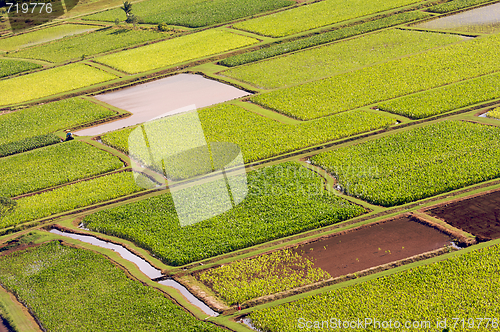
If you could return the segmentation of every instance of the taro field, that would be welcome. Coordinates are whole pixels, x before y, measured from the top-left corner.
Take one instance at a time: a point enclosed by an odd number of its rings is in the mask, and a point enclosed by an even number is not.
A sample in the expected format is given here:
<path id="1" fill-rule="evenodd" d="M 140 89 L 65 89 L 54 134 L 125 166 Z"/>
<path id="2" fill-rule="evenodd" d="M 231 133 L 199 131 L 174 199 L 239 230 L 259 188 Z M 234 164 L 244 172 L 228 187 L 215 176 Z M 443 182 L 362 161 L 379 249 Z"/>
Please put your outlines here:
<path id="1" fill-rule="evenodd" d="M 473 13 L 496 13 L 498 2 L 479 0 L 422 1 L 418 0 L 253 0 L 207 0 L 83 1 L 65 5 L 64 15 L 42 24 L 36 12 L 14 13 L 14 7 L 0 0 L 0 332 L 72 331 L 265 332 L 351 330 L 364 331 L 496 331 L 499 327 L 498 279 L 500 191 L 500 37 L 497 18 Z M 436 29 L 424 28 L 441 22 L 460 21 L 456 28 Z"/>

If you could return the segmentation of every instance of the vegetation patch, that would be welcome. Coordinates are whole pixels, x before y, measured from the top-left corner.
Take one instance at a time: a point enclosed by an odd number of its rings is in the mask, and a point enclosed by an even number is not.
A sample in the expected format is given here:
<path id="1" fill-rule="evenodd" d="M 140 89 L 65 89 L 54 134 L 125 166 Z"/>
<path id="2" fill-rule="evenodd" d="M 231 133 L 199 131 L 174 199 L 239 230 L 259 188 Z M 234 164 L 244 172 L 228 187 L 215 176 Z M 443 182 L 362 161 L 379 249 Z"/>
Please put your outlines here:
<path id="1" fill-rule="evenodd" d="M 335 30 L 322 33 L 292 41 L 274 45 L 267 47 L 263 46 L 263 48 L 255 51 L 236 55 L 225 59 L 219 62 L 222 65 L 232 67 L 269 58 L 280 55 L 331 42 L 338 40 L 392 26 L 422 19 L 430 16 L 428 13 L 418 12 L 408 12 L 396 14 L 380 19 L 359 24 Z"/>
<path id="2" fill-rule="evenodd" d="M 117 76 L 84 64 L 78 63 L 45 70 L 22 76 L 0 81 L 0 106 L 25 102 L 31 100 L 45 97 L 56 94 L 78 89 L 117 78 Z"/>
<path id="3" fill-rule="evenodd" d="M 395 60 L 317 81 L 251 97 L 252 101 L 299 119 L 307 120 L 371 104 L 428 89 L 494 72 L 500 70 L 500 34 L 486 37 L 482 37 L 419 54 Z M 479 66 L 477 60 L 481 59 Z"/>
<path id="4" fill-rule="evenodd" d="M 495 109 L 488 112 L 487 115 L 489 117 L 497 119 L 500 119 L 500 107 L 496 108 Z"/>
<path id="5" fill-rule="evenodd" d="M 122 167 L 123 163 L 116 157 L 104 151 L 85 143 L 78 141 L 70 141 L 19 154 L 0 159 L 0 196 L 12 197 L 62 184 L 68 182 L 104 173 Z"/>
<path id="6" fill-rule="evenodd" d="M 435 89 L 389 101 L 379 104 L 378 107 L 383 110 L 416 119 L 424 118 L 444 113 L 453 110 L 493 99 L 500 98 L 500 74 L 497 74 L 470 80 L 464 82 Z"/>
<path id="7" fill-rule="evenodd" d="M 199 116 L 207 142 L 227 142 L 237 144 L 241 149 L 244 161 L 249 162 L 260 160 L 307 147 L 385 127 L 396 123 L 395 119 L 384 115 L 360 110 L 348 112 L 312 121 L 293 125 L 282 123 L 246 110 L 234 105 L 220 105 L 198 111 Z M 132 127 L 106 134 L 101 137 L 103 142 L 124 152 L 129 153 L 128 146 L 129 134 L 136 128 Z M 178 134 L 164 132 L 164 140 L 173 140 Z M 171 119 L 167 118 L 163 121 L 168 123 Z M 147 160 L 147 157 L 141 159 Z"/>
<path id="8" fill-rule="evenodd" d="M 163 0 L 150 0 L 133 4 L 133 11 L 134 15 L 138 16 L 146 23 L 152 23 L 156 24 L 164 22 L 168 24 L 192 27 L 200 27 L 233 20 L 240 18 L 257 14 L 261 12 L 269 11 L 291 5 L 296 2 L 288 0 L 189 0 L 177 0 L 169 1 L 167 6 Z M 88 20 L 106 21 L 111 22 L 123 17 L 123 12 L 119 9 L 113 9 L 107 11 L 87 16 L 83 19 Z"/>
<path id="9" fill-rule="evenodd" d="M 93 30 L 100 28 L 99 26 L 71 24 L 63 24 L 38 30 L 32 32 L 19 34 L 11 37 L 0 39 L 0 50 L 9 51 L 42 43 L 62 38 L 66 36 L 78 34 Z"/>
<path id="10" fill-rule="evenodd" d="M 264 331 L 277 332 L 286 332 L 297 331 L 297 327 L 311 320 L 310 326 L 316 321 L 326 329 L 334 329 L 338 328 L 338 322 L 364 321 L 365 318 L 372 318 L 372 324 L 352 329 L 354 331 L 369 331 L 380 330 L 373 322 L 373 320 L 391 322 L 393 327 L 399 321 L 400 327 L 393 330 L 405 330 L 404 325 L 407 321 L 414 326 L 427 330 L 435 330 L 437 322 L 447 318 L 447 325 L 453 331 L 468 331 L 472 321 L 467 318 L 474 317 L 474 327 L 478 327 L 479 321 L 476 317 L 493 317 L 489 321 L 484 320 L 478 331 L 488 331 L 498 328 L 498 320 L 500 304 L 497 290 L 499 286 L 498 269 L 500 262 L 500 246 L 497 245 L 480 250 L 476 250 L 435 263 L 362 283 L 303 298 L 296 301 L 269 308 L 254 311 L 250 316 L 255 327 Z M 430 325 L 424 326 L 419 323 L 428 321 Z M 323 322 L 332 323 L 328 327 Z M 332 318 L 335 322 L 337 327 L 331 322 Z M 463 294 L 467 294 L 466 300 Z"/>
<path id="11" fill-rule="evenodd" d="M 436 5 L 427 9 L 428 11 L 438 13 L 445 13 L 470 7 L 482 4 L 483 3 L 491 2 L 491 0 L 453 0 L 455 1 L 451 1 Z"/>
<path id="12" fill-rule="evenodd" d="M 82 222 L 91 230 L 127 239 L 148 250 L 167 264 L 178 266 L 244 248 L 275 239 L 339 222 L 365 213 L 364 209 L 324 190 L 322 177 L 294 163 L 286 163 L 261 169 L 247 174 L 248 192 L 245 199 L 238 205 L 224 213 L 189 226 L 181 227 L 177 214 L 174 202 L 170 193 L 157 196 L 133 203 L 98 212 L 86 217 Z M 240 182 L 239 175 L 232 179 Z M 192 214 L 200 212 L 193 209 Z M 194 186 L 193 190 L 200 189 Z"/>
<path id="13" fill-rule="evenodd" d="M 330 278 L 329 274 L 319 268 L 314 268 L 314 263 L 310 260 L 290 250 L 281 250 L 266 255 L 262 255 L 255 258 L 242 260 L 231 264 L 208 270 L 198 275 L 197 278 L 211 288 L 230 305 L 244 302 L 250 299 L 272 294 L 302 286 Z"/>
<path id="14" fill-rule="evenodd" d="M 0 219 L 0 228 L 16 225 L 25 222 L 40 219 L 52 215 L 91 205 L 134 193 L 143 190 L 142 187 L 137 186 L 132 173 L 128 172 L 121 172 L 77 183 L 41 193 L 36 195 L 24 197 L 16 200 L 17 204 L 14 212 Z M 143 185 L 155 186 L 146 177 L 143 177 Z"/>
<path id="15" fill-rule="evenodd" d="M 169 66 L 179 63 L 216 54 L 256 43 L 257 39 L 252 38 L 221 30 L 207 30 L 204 31 L 145 46 L 112 54 L 97 58 L 96 61 L 125 72 L 130 73 L 137 73 Z"/>
<path id="16" fill-rule="evenodd" d="M 62 62 L 74 59 L 78 59 L 97 54 L 157 39 L 167 38 L 170 34 L 146 30 L 137 30 L 118 28 L 109 28 L 98 31 L 81 35 L 19 51 L 15 53 L 10 53 L 8 56 L 19 58 L 38 59 L 53 62 Z"/>
<path id="17" fill-rule="evenodd" d="M 61 140 L 57 135 L 51 134 L 46 134 L 48 135 L 43 135 L 26 138 L 19 141 L 14 142 L 0 145 L 0 157 L 2 157 L 18 153 L 29 151 L 38 148 L 54 144 L 60 142 Z"/>
<path id="18" fill-rule="evenodd" d="M 105 118 L 116 114 L 117 113 L 87 100 L 76 98 L 71 98 L 15 111 L 0 116 L 0 127 L 9 129 L 10 130 L 0 131 L 0 145 L 21 141 L 27 138 L 44 135 L 58 131 Z"/>
<path id="19" fill-rule="evenodd" d="M 61 245 L 57 240 L 43 245 L 0 257 L 0 281 L 10 291 L 17 295 L 22 302 L 31 310 L 47 331 L 130 331 L 131 325 L 135 331 L 189 331 L 212 332 L 225 330 L 209 323 L 199 321 L 157 290 L 138 281 L 129 279 L 123 271 L 100 254 L 87 250 Z"/>
<path id="20" fill-rule="evenodd" d="M 25 61 L 9 60 L 0 58 L 0 78 L 3 77 L 12 75 L 23 72 L 28 71 L 39 68 L 43 67 L 40 65 Z"/>
<path id="21" fill-rule="evenodd" d="M 407 5 L 418 2 L 420 0 L 402 0 L 372 1 L 368 3 L 362 0 L 351 0 L 348 7 L 343 0 L 326 0 L 315 3 L 257 18 L 235 24 L 234 27 L 240 29 L 272 37 L 281 37 L 348 20 Z"/>
<path id="22" fill-rule="evenodd" d="M 320 154 L 311 158 L 313 163 L 322 167 L 335 176 L 343 191 L 350 195 L 360 198 L 377 205 L 390 206 L 411 202 L 495 178 L 499 176 L 500 151 L 498 148 L 500 140 L 500 128 L 462 121 L 445 121 L 434 124 L 383 137 L 382 138 Z M 369 172 L 362 170 L 374 170 Z"/>
<path id="23" fill-rule="evenodd" d="M 463 40 L 463 37 L 455 35 L 433 33 L 404 30 L 392 29 L 357 38 L 312 49 L 277 58 L 224 71 L 221 74 L 265 88 L 277 88 L 315 80 L 360 68 L 380 62 L 433 48 L 450 44 Z"/>

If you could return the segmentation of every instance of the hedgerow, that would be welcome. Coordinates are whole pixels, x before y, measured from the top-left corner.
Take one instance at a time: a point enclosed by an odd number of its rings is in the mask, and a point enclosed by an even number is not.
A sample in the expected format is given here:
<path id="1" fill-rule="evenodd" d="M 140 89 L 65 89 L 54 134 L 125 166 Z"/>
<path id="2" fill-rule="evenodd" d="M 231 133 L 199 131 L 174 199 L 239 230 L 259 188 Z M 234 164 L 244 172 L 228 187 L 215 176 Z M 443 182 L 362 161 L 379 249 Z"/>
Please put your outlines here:
<path id="1" fill-rule="evenodd" d="M 402 115 L 407 116 L 413 119 L 419 119 L 428 117 L 493 99 L 500 98 L 500 74 L 494 74 L 439 88 L 381 103 L 377 106 L 382 110 Z"/>
<path id="2" fill-rule="evenodd" d="M 381 327 L 382 321 L 390 331 L 417 330 L 440 331 L 444 330 L 457 331 L 492 331 L 500 327 L 500 303 L 497 291 L 499 284 L 497 276 L 500 262 L 500 246 L 496 245 L 480 250 L 476 250 L 435 263 L 395 274 L 352 285 L 277 306 L 255 311 L 249 315 L 255 327 L 264 331 L 275 332 L 288 332 L 300 330 L 308 331 L 319 330 L 323 324 L 323 330 L 348 329 L 354 331 L 378 331 L 387 329 Z M 317 325 L 317 328 L 305 328 L 306 321 L 311 326 Z M 428 326 L 419 324 L 429 322 Z M 349 325 L 353 320 L 356 325 Z M 410 324 L 405 328 L 406 321 Z M 363 325 L 357 325 L 360 320 Z"/>
<path id="3" fill-rule="evenodd" d="M 253 96 L 251 100 L 264 106 L 302 120 L 307 120 L 363 106 L 459 81 L 476 77 L 482 75 L 500 71 L 500 35 L 496 34 L 432 50 L 419 54 L 391 61 L 317 81 Z M 477 59 L 481 59 L 480 66 Z"/>
<path id="4" fill-rule="evenodd" d="M 72 181 L 103 173 L 123 167 L 123 163 L 116 157 L 104 151 L 85 143 L 78 141 L 72 141 L 53 145 L 0 159 L 0 196 L 12 197 L 66 183 Z"/>
<path id="5" fill-rule="evenodd" d="M 91 230 L 127 239 L 148 250 L 167 264 L 177 266 L 226 253 L 275 239 L 339 222 L 363 214 L 365 209 L 324 190 L 322 177 L 292 162 L 279 165 L 268 167 L 247 174 L 248 193 L 242 202 L 226 212 L 188 226 L 181 227 L 173 199 L 170 193 L 148 198 L 141 201 L 94 213 L 84 218 L 83 223 Z M 185 197 L 192 192 L 193 196 L 207 188 L 211 188 L 209 183 L 187 189 Z M 194 215 L 205 212 L 194 209 L 190 211 Z M 242 182 L 241 174 L 231 179 Z M 186 198 L 185 205 L 191 204 L 192 198 Z M 213 206 L 217 205 L 220 201 L 213 201 Z"/>
<path id="6" fill-rule="evenodd" d="M 92 251 L 63 245 L 56 240 L 48 243 L 11 254 L 0 256 L 0 283 L 17 296 L 20 301 L 28 307 L 46 331 L 130 331 L 132 326 L 134 331 L 171 331 L 182 332 L 187 331 L 213 332 L 225 330 L 212 324 L 198 320 L 159 291 L 136 280 L 130 279 L 125 272 L 102 255 Z"/>
<path id="7" fill-rule="evenodd" d="M 45 135 L 37 136 L 23 139 L 19 141 L 0 145 L 0 157 L 2 157 L 10 155 L 35 149 L 41 147 L 50 145 L 61 142 L 61 140 L 59 137 L 53 134 L 49 134 Z"/>
<path id="8" fill-rule="evenodd" d="M 417 11 L 415 12 L 406 12 L 393 15 L 376 20 L 317 34 L 296 40 L 282 43 L 270 46 L 263 46 L 263 48 L 258 50 L 233 56 L 220 61 L 219 64 L 229 67 L 238 66 L 244 64 L 261 60 L 315 46 L 354 36 L 381 29 L 397 25 L 422 19 L 431 15 Z"/>
<path id="9" fill-rule="evenodd" d="M 500 128 L 462 121 L 446 121 L 410 130 L 314 156 L 311 160 L 314 164 L 321 166 L 336 177 L 341 188 L 348 194 L 360 198 L 377 205 L 392 206 L 415 201 L 495 178 L 500 176 L 500 150 L 498 149 L 500 140 Z M 366 169 L 377 170 L 369 173 L 361 171 Z"/>

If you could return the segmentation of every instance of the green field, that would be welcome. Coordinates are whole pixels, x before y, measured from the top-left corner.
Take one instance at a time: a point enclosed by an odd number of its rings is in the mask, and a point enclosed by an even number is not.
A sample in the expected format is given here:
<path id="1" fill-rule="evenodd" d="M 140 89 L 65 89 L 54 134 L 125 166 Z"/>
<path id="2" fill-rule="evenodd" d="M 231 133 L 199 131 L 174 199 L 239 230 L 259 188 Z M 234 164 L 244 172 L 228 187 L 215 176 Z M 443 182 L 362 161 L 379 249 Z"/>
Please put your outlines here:
<path id="1" fill-rule="evenodd" d="M 154 31 L 144 30 L 136 30 L 120 28 L 110 28 L 84 34 L 70 38 L 22 50 L 8 55 L 10 57 L 45 60 L 51 62 L 64 62 L 72 59 L 76 59 L 106 52 L 117 49 L 158 39 L 166 38 L 172 34 Z"/>
<path id="2" fill-rule="evenodd" d="M 484 3 L 491 2 L 491 0 L 454 0 L 448 2 L 436 5 L 428 9 L 429 11 L 437 13 L 445 13 L 473 6 L 479 5 Z"/>
<path id="3" fill-rule="evenodd" d="M 87 100 L 76 98 L 71 98 L 15 111 L 1 116 L 0 119 L 0 126 L 10 130 L 0 131 L 0 145 L 20 141 L 27 138 L 47 134 L 105 118 L 116 114 L 115 112 Z"/>
<path id="4" fill-rule="evenodd" d="M 498 147 L 500 140 L 500 128 L 462 121 L 445 121 L 423 127 L 410 130 L 314 156 L 311 161 L 325 169 L 337 178 L 339 184 L 347 194 L 357 197 L 377 205 L 390 206 L 411 202 L 495 178 L 500 176 L 500 151 Z M 362 170 L 375 170 L 370 175 Z"/>
<path id="5" fill-rule="evenodd" d="M 17 35 L 10 37 L 0 39 L 0 50 L 9 51 L 19 49 L 23 47 L 27 47 L 62 38 L 66 36 L 78 34 L 100 28 L 99 26 L 76 24 L 62 24 L 26 33 Z"/>
<path id="6" fill-rule="evenodd" d="M 141 201 L 94 213 L 84 218 L 83 223 L 91 230 L 127 239 L 148 250 L 167 264 L 177 266 L 200 260 L 308 230 L 336 223 L 362 214 L 364 209 L 328 192 L 323 189 L 323 178 L 295 163 L 288 163 L 269 167 L 247 174 L 248 194 L 242 203 L 224 213 L 195 224 L 184 227 L 180 226 L 173 200 L 169 193 L 145 199 Z M 210 185 L 210 183 L 187 189 L 195 195 L 197 190 Z M 237 176 L 234 181 L 239 181 L 241 176 Z M 193 214 L 200 212 L 194 209 Z"/>
<path id="7" fill-rule="evenodd" d="M 493 99 L 500 98 L 500 73 L 482 77 L 424 92 L 381 103 L 377 106 L 382 110 L 406 116 L 414 119 L 418 119 L 440 114 L 446 112 Z"/>
<path id="8" fill-rule="evenodd" d="M 499 119 L 500 119 L 500 107 L 498 107 L 493 110 L 488 112 L 487 116 L 492 118 Z"/>
<path id="9" fill-rule="evenodd" d="M 118 77 L 93 67 L 83 64 L 77 63 L 45 70 L 19 77 L 0 81 L 0 106 L 20 103 L 36 99 L 85 87 L 91 86 L 95 84 L 108 81 Z"/>
<path id="10" fill-rule="evenodd" d="M 170 0 L 166 2 L 162 0 L 148 0 L 138 3 L 134 3 L 133 8 L 134 14 L 138 16 L 146 23 L 160 23 L 164 22 L 168 24 L 192 27 L 200 27 L 233 20 L 267 11 L 276 9 L 294 4 L 294 1 L 286 0 L 183 0 Z M 113 9 L 107 11 L 87 16 L 83 19 L 89 20 L 106 21 L 112 22 L 116 19 L 124 20 L 124 14 L 122 10 L 118 9 Z"/>
<path id="11" fill-rule="evenodd" d="M 76 209 L 116 198 L 137 192 L 143 189 L 135 184 L 133 175 L 128 172 L 123 172 L 76 183 L 39 194 L 22 198 L 16 200 L 17 204 L 14 212 L 0 219 L 0 228 L 8 227 L 25 222 L 43 218 L 51 215 Z"/>
<path id="12" fill-rule="evenodd" d="M 361 0 L 351 0 L 348 4 L 342 0 L 325 0 L 320 2 L 307 5 L 281 12 L 238 23 L 234 25 L 235 28 L 273 37 L 281 37 L 316 28 L 352 19 L 419 2 L 419 0 L 400 0 L 372 1 L 368 2 Z"/>
<path id="13" fill-rule="evenodd" d="M 220 61 L 221 65 L 232 67 L 269 58 L 280 55 L 331 42 L 338 40 L 389 27 L 403 23 L 419 20 L 430 16 L 429 14 L 421 12 L 404 12 L 379 19 L 342 28 L 288 42 L 285 42 L 267 47 L 265 46 L 261 49 L 251 52 L 239 54 Z"/>
<path id="14" fill-rule="evenodd" d="M 404 30 L 386 30 L 381 32 L 349 40 L 299 52 L 293 54 L 224 71 L 220 73 L 263 88 L 274 88 L 283 87 L 331 76 L 410 54 L 461 41 L 464 37 L 443 34 Z"/>
<path id="15" fill-rule="evenodd" d="M 305 120 L 311 119 L 363 106 L 412 93 L 475 77 L 500 70 L 500 34 L 479 38 L 380 64 L 317 81 L 251 97 L 252 101 L 290 116 Z"/>
<path id="16" fill-rule="evenodd" d="M 316 324 L 325 330 L 334 329 L 334 324 L 328 326 L 321 321 L 341 320 L 341 324 L 345 321 L 363 321 L 367 318 L 380 321 L 393 322 L 391 331 L 403 331 L 406 321 L 415 322 L 430 321 L 432 325 L 422 325 L 409 330 L 441 331 L 446 329 L 437 328 L 437 322 L 446 319 L 450 331 L 493 331 L 499 327 L 500 305 L 497 290 L 499 286 L 498 273 L 500 247 L 497 245 L 457 256 L 426 266 L 422 266 L 403 272 L 327 292 L 270 308 L 254 311 L 250 316 L 254 325 L 260 329 L 273 332 L 288 332 L 300 330 L 313 331 L 300 324 L 310 321 L 309 326 Z M 348 328 L 353 331 L 379 331 L 383 329 L 372 324 L 362 325 L 358 328 Z M 479 317 L 490 318 L 486 328 L 487 319 L 483 321 L 479 329 Z M 403 325 L 398 328 L 394 328 L 397 321 Z M 474 324 L 470 325 L 468 319 L 474 319 Z"/>
<path id="17" fill-rule="evenodd" d="M 60 142 L 61 140 L 57 135 L 53 134 L 46 134 L 48 135 L 43 135 L 26 138 L 13 142 L 0 145 L 0 157 L 2 157 L 18 153 L 29 151 L 38 148 L 54 144 Z"/>
<path id="18" fill-rule="evenodd" d="M 385 127 L 396 123 L 395 119 L 381 114 L 364 111 L 358 111 L 348 112 L 317 120 L 292 125 L 279 122 L 254 113 L 234 105 L 220 105 L 214 107 L 203 109 L 198 112 L 199 117 L 202 124 L 207 142 L 228 142 L 236 144 L 241 148 L 244 161 L 249 162 L 260 160 L 299 149 Z M 104 143 L 122 151 L 128 153 L 128 143 L 129 135 L 136 128 L 128 128 L 106 134 L 101 137 Z M 166 133 L 164 139 L 173 139 Z M 165 122 L 170 124 L 170 119 L 166 118 Z M 175 137 L 177 133 L 172 133 Z"/>
<path id="19" fill-rule="evenodd" d="M 101 255 L 92 251 L 61 245 L 57 240 L 5 256 L 0 256 L 0 280 L 3 285 L 17 296 L 34 314 L 44 328 L 49 331 L 130 331 L 132 326 L 134 331 L 141 331 L 212 332 L 225 330 L 207 322 L 199 321 L 159 291 L 136 280 L 130 279 L 124 271 Z"/>
<path id="20" fill-rule="evenodd" d="M 208 30 L 204 31 L 137 48 L 116 53 L 94 59 L 99 62 L 119 70 L 129 73 L 137 73 L 169 66 L 179 63 L 216 54 L 256 43 L 259 40 L 221 30 Z"/>
<path id="21" fill-rule="evenodd" d="M 76 141 L 70 141 L 7 157 L 0 159 L 0 196 L 12 197 L 65 183 L 103 173 L 122 167 L 123 163 L 116 157 L 104 151 L 82 142 Z"/>
<path id="22" fill-rule="evenodd" d="M 21 61 L 4 59 L 0 58 L 0 78 L 8 76 L 27 71 L 39 68 L 43 67 L 40 65 L 25 61 Z"/>
<path id="23" fill-rule="evenodd" d="M 289 250 L 280 250 L 269 254 L 263 255 L 250 259 L 246 259 L 205 271 L 196 277 L 211 288 L 229 304 L 233 304 L 242 303 L 250 299 L 272 294 L 321 281 L 331 277 L 328 273 L 319 268 L 314 268 L 314 263 L 307 258 L 300 255 Z"/>

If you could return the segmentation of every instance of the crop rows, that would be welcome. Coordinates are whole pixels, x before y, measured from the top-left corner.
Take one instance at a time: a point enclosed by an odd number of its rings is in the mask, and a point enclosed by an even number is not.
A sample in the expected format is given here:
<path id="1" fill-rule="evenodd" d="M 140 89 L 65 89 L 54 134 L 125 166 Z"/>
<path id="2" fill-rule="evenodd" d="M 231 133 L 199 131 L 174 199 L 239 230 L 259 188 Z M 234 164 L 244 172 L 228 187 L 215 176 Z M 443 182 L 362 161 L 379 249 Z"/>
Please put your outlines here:
<path id="1" fill-rule="evenodd" d="M 122 167 L 123 163 L 116 157 L 108 153 L 83 142 L 75 141 L 71 141 L 42 148 L 24 153 L 11 156 L 0 159 L 0 196 L 12 197 L 54 186 L 68 182 L 104 173 Z"/>
<path id="2" fill-rule="evenodd" d="M 495 109 L 488 112 L 487 115 L 489 117 L 497 119 L 500 119 L 500 107 L 499 107 L 495 108 Z"/>
<path id="3" fill-rule="evenodd" d="M 234 25 L 235 28 L 273 37 L 281 37 L 348 20 L 408 5 L 420 1 L 418 0 L 398 0 L 376 1 L 367 2 L 360 0 L 352 0 L 347 7 L 342 0 L 327 0 L 307 5 L 238 23 Z"/>
<path id="4" fill-rule="evenodd" d="M 376 20 L 363 23 L 307 37 L 292 41 L 274 45 L 254 51 L 233 56 L 218 62 L 222 65 L 232 67 L 269 58 L 280 55 L 327 43 L 354 36 L 389 27 L 426 18 L 430 15 L 422 12 L 405 12 L 386 17 Z"/>
<path id="5" fill-rule="evenodd" d="M 11 37 L 0 39 L 0 50 L 9 51 L 19 49 L 23 47 L 27 47 L 62 38 L 66 36 L 73 35 L 97 29 L 99 26 L 71 24 L 63 24 L 55 26 L 42 29 L 27 33 L 19 34 Z"/>
<path id="6" fill-rule="evenodd" d="M 199 0 L 169 1 L 168 6 L 165 6 L 165 2 L 161 0 L 150 0 L 134 4 L 134 13 L 146 23 L 160 23 L 164 22 L 168 24 L 192 27 L 201 27 L 229 21 L 288 6 L 295 3 L 290 0 L 217 0 L 209 1 Z M 114 9 L 87 16 L 83 19 L 88 20 L 106 21 L 111 22 L 118 18 L 123 20 L 124 14 L 120 9 Z"/>
<path id="7" fill-rule="evenodd" d="M 378 331 L 387 329 L 372 324 L 374 320 L 392 322 L 392 331 L 417 330 L 418 323 L 429 321 L 431 325 L 419 327 L 427 331 L 439 331 L 446 330 L 437 326 L 437 321 L 447 320 L 447 326 L 452 331 L 491 331 L 499 328 L 500 322 L 500 304 L 497 290 L 500 285 L 497 277 L 500 260 L 500 247 L 496 245 L 485 249 L 472 251 L 434 264 L 419 267 L 406 271 L 313 296 L 306 297 L 299 300 L 274 307 L 255 311 L 250 316 L 254 325 L 261 330 L 270 332 L 315 331 L 320 329 L 312 327 L 316 324 L 326 330 L 340 328 L 338 322 L 362 321 L 363 325 L 348 329 L 352 331 Z M 479 328 L 479 317 L 489 317 L 488 327 L 485 319 Z M 415 328 L 405 329 L 404 324 L 409 321 Z M 364 324 L 366 318 L 372 318 L 372 323 L 368 325 Z M 306 322 L 310 322 L 309 328 L 305 328 Z M 395 326 L 397 320 L 402 326 Z"/>
<path id="8" fill-rule="evenodd" d="M 0 257 L 0 282 L 9 290 L 15 294 L 33 313 L 46 331 L 130 331 L 131 327 L 136 331 L 175 331 L 180 332 L 189 331 L 212 332 L 225 330 L 209 323 L 199 321 L 159 291 L 136 280 L 129 279 L 123 271 L 100 254 L 91 251 L 63 245 L 56 240 L 42 245 Z"/>
<path id="9" fill-rule="evenodd" d="M 204 31 L 145 46 L 112 54 L 97 58 L 96 61 L 125 72 L 130 73 L 137 73 L 160 68 L 216 54 L 256 43 L 257 39 L 252 38 L 221 30 L 208 30 Z"/>
<path id="10" fill-rule="evenodd" d="M 322 80 L 254 96 L 250 100 L 296 118 L 307 120 L 371 104 L 428 89 L 494 72 L 500 70 L 500 35 L 483 37 L 433 50 L 420 54 L 395 60 Z"/>
<path id="11" fill-rule="evenodd" d="M 192 196 L 214 186 L 209 183 L 191 187 L 185 190 L 184 201 L 174 203 L 172 196 L 168 193 L 133 203 L 95 213 L 86 217 L 82 222 L 91 230 L 127 239 L 148 250 L 167 264 L 177 266 L 200 260 L 297 233 L 336 223 L 362 214 L 364 209 L 324 190 L 322 177 L 293 162 L 265 168 L 247 174 L 248 192 L 245 199 L 238 205 L 226 212 L 189 226 L 182 227 L 176 212 L 193 203 Z M 220 203 L 214 193 L 213 197 L 207 196 L 207 201 L 217 208 Z M 244 183 L 241 174 L 232 178 L 233 182 Z M 206 212 L 194 208 L 188 210 L 194 215 Z"/>
<path id="12" fill-rule="evenodd" d="M 294 125 L 281 123 L 254 113 L 233 105 L 220 105 L 214 107 L 203 109 L 198 112 L 207 142 L 227 142 L 237 144 L 241 149 L 244 161 L 249 162 L 260 160 L 285 153 L 334 140 L 385 127 L 396 123 L 395 119 L 380 114 L 364 111 L 347 112 L 329 117 Z M 129 154 L 128 145 L 129 136 L 134 128 L 129 128 L 102 135 L 103 142 Z M 177 132 L 163 132 L 164 136 L 158 140 L 167 142 L 176 138 Z M 170 123 L 170 119 L 166 117 L 165 122 Z"/>
<path id="13" fill-rule="evenodd" d="M 445 13 L 473 6 L 479 5 L 483 3 L 491 2 L 491 0 L 454 0 L 441 4 L 439 4 L 429 8 L 428 11 L 438 13 Z"/>
<path id="14" fill-rule="evenodd" d="M 53 62 L 62 62 L 74 59 L 78 59 L 141 43 L 157 39 L 167 38 L 169 34 L 153 31 L 125 29 L 110 28 L 65 39 L 19 51 L 15 53 L 11 53 L 7 56 L 31 59 L 38 59 Z"/>
<path id="15" fill-rule="evenodd" d="M 131 173 L 127 172 L 122 172 L 72 184 L 39 194 L 18 199 L 16 208 L 12 213 L 0 219 L 0 228 L 7 227 L 64 212 L 106 201 L 140 191 L 142 188 L 137 186 Z"/>
<path id="16" fill-rule="evenodd" d="M 36 136 L 44 135 L 58 131 L 105 118 L 117 114 L 106 108 L 89 101 L 78 98 L 72 98 L 28 108 L 5 114 L 0 117 L 0 127 L 10 129 L 0 131 L 0 145 L 19 141 Z"/>
<path id="17" fill-rule="evenodd" d="M 442 122 L 402 132 L 371 141 L 317 155 L 312 158 L 313 163 L 324 168 L 338 179 L 339 184 L 347 194 L 358 197 L 377 205 L 388 206 L 403 204 L 439 194 L 498 177 L 500 173 L 498 166 L 500 162 L 500 128 L 461 121 L 445 121 Z M 361 171 L 367 169 L 376 170 L 370 173 Z"/>
<path id="18" fill-rule="evenodd" d="M 10 60 L 4 59 L 0 59 L 0 78 L 31 70 L 39 68 L 43 67 L 40 65 L 25 61 Z"/>
<path id="19" fill-rule="evenodd" d="M 78 63 L 45 70 L 22 76 L 0 81 L 0 106 L 20 103 L 32 100 L 89 86 L 117 78 L 116 76 L 90 66 Z"/>
<path id="20" fill-rule="evenodd" d="M 18 153 L 29 151 L 38 148 L 54 144 L 60 142 L 61 140 L 57 135 L 53 134 L 46 134 L 48 135 L 43 135 L 26 138 L 15 142 L 0 145 L 0 157 L 2 157 Z"/>
<path id="21" fill-rule="evenodd" d="M 221 74 L 265 88 L 277 88 L 315 80 L 353 70 L 410 54 L 458 42 L 464 38 L 456 35 L 441 34 L 395 29 L 391 29 L 349 40 L 295 53 L 289 55 L 260 62 L 224 71 Z"/>
<path id="22" fill-rule="evenodd" d="M 314 268 L 314 263 L 309 259 L 289 250 L 280 250 L 266 255 L 262 255 L 255 258 L 242 260 L 228 265 L 224 265 L 216 268 L 205 271 L 196 277 L 211 288 L 229 304 L 242 303 L 250 299 L 272 294 L 302 286 L 330 278 L 328 273 L 319 268 Z"/>
<path id="23" fill-rule="evenodd" d="M 500 74 L 491 75 L 470 80 L 460 83 L 431 90 L 389 101 L 381 103 L 377 106 L 382 110 L 406 116 L 415 119 L 425 118 L 478 103 L 493 99 L 500 98 Z"/>

